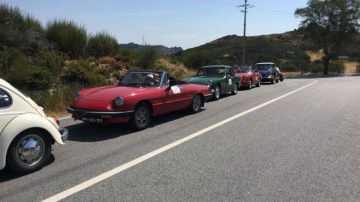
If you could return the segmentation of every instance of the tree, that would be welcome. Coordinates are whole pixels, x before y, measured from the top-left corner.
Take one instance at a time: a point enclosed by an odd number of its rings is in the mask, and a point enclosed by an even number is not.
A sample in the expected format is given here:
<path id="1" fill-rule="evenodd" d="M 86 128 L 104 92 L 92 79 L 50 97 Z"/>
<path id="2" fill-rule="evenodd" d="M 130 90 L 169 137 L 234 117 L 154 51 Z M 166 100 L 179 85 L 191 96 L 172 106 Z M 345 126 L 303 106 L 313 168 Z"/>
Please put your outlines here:
<path id="1" fill-rule="evenodd" d="M 360 15 L 360 0 L 308 0 L 307 7 L 298 9 L 295 11 L 295 15 L 302 18 L 301 29 L 305 31 L 305 36 L 313 41 L 319 49 L 323 49 L 324 54 L 323 61 L 323 65 L 324 67 L 323 72 L 326 76 L 328 73 L 330 61 L 336 57 L 341 49 L 343 49 L 346 44 L 350 42 L 359 30 L 360 24 L 359 25 Z"/>

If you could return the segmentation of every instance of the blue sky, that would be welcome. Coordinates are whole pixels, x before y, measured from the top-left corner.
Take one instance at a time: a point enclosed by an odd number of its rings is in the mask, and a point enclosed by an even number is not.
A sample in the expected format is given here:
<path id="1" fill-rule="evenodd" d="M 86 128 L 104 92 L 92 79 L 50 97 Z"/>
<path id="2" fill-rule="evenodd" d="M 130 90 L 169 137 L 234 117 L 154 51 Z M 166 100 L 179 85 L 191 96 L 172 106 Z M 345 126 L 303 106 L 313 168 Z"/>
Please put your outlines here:
<path id="1" fill-rule="evenodd" d="M 126 43 L 133 42 L 142 44 L 143 36 L 147 43 L 152 45 L 179 46 L 185 49 L 198 46 L 224 36 L 233 34 L 242 35 L 243 29 L 243 13 L 235 6 L 243 3 L 243 0 L 101 0 L 0 0 L 0 2 L 13 6 L 17 6 L 23 11 L 30 14 L 41 21 L 45 26 L 47 22 L 57 18 L 72 20 L 86 27 L 89 33 L 95 33 L 104 30 L 116 37 L 119 43 Z M 247 36 L 277 33 L 281 33 L 287 31 L 291 31 L 298 27 L 300 20 L 294 16 L 295 9 L 306 6 L 307 0 L 249 0 L 249 3 L 256 7 L 250 9 L 248 16 Z"/>

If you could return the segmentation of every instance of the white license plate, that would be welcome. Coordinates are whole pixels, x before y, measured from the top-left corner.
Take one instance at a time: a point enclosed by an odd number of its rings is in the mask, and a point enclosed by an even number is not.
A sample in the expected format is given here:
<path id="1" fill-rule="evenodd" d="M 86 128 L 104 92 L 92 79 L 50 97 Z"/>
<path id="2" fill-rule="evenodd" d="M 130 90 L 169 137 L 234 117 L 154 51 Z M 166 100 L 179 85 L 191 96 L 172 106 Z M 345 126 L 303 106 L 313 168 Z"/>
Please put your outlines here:
<path id="1" fill-rule="evenodd" d="M 86 122 L 95 123 L 101 123 L 104 121 L 100 118 L 90 118 L 84 117 L 83 116 L 82 121 Z"/>

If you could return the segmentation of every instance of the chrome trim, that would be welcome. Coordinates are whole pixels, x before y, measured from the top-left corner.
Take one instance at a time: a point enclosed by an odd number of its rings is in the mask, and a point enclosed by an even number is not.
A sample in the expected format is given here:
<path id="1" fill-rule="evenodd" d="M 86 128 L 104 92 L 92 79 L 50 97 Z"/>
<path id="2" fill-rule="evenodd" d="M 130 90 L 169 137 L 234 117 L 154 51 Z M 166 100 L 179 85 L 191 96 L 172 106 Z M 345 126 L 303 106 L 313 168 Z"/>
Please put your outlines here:
<path id="1" fill-rule="evenodd" d="M 99 115 L 111 115 L 124 114 L 131 113 L 135 112 L 133 110 L 129 111 L 119 112 L 112 112 L 96 111 L 89 111 L 85 110 L 75 109 L 68 107 L 67 108 L 68 112 L 71 112 L 84 111 L 84 113 L 88 114 Z"/>

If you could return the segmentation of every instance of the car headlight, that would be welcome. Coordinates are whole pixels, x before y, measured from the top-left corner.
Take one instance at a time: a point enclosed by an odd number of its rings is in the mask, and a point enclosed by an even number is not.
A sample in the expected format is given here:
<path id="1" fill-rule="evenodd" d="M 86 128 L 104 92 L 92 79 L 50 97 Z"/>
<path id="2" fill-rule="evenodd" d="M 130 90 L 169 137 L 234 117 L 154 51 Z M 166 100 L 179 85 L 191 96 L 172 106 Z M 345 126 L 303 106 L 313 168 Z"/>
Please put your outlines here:
<path id="1" fill-rule="evenodd" d="M 119 107 L 123 105 L 124 103 L 124 101 L 122 97 L 116 97 L 114 101 L 114 105 L 117 107 Z"/>

